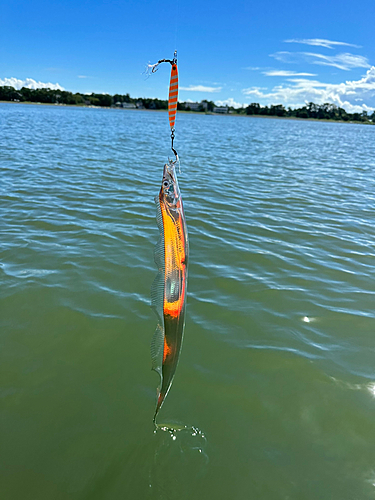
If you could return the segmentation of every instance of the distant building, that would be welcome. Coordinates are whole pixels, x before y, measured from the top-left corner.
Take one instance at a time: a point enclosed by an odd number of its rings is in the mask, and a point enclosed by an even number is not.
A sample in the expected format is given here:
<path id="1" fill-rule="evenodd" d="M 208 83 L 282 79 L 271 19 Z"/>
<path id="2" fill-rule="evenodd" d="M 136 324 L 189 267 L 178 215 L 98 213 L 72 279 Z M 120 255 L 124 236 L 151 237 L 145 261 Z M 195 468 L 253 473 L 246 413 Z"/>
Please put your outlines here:
<path id="1" fill-rule="evenodd" d="M 217 106 L 219 107 L 214 107 L 213 110 L 214 113 L 227 114 L 228 114 L 229 110 L 228 106 Z"/>
<path id="2" fill-rule="evenodd" d="M 186 109 L 190 108 L 191 111 L 200 111 L 202 110 L 207 111 L 207 102 L 205 102 L 201 101 L 200 103 L 196 102 L 188 102 L 182 103 L 185 105 L 185 109 Z"/>
<path id="3" fill-rule="evenodd" d="M 197 102 L 185 102 L 185 109 L 191 108 L 189 109 L 193 111 L 198 111 L 199 107 L 200 104 Z"/>
<path id="4" fill-rule="evenodd" d="M 137 101 L 136 104 L 136 108 L 139 109 L 144 109 L 144 106 L 142 101 Z"/>
<path id="5" fill-rule="evenodd" d="M 129 103 L 123 102 L 122 105 L 123 108 L 128 109 L 136 109 L 136 105 L 132 103 Z"/>

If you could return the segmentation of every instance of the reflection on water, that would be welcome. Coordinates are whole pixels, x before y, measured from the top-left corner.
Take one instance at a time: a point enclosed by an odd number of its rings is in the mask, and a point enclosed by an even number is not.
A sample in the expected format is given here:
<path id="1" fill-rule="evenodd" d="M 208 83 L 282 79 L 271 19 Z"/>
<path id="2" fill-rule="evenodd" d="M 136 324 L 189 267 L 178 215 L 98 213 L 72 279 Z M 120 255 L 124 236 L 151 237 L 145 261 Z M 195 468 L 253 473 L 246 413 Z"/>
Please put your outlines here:
<path id="1" fill-rule="evenodd" d="M 375 397 L 375 382 L 373 382 L 369 384 L 367 388 L 370 392 L 372 395 L 373 396 Z"/>
<path id="2" fill-rule="evenodd" d="M 195 426 L 191 426 L 174 424 L 158 424 L 154 431 L 154 447 L 155 445 L 154 457 L 150 472 L 150 484 L 151 498 L 156 499 L 170 500 L 185 498 L 192 498 L 192 484 L 197 485 L 204 477 L 207 471 L 207 467 L 209 460 L 206 449 L 207 447 L 207 440 L 205 434 Z"/>

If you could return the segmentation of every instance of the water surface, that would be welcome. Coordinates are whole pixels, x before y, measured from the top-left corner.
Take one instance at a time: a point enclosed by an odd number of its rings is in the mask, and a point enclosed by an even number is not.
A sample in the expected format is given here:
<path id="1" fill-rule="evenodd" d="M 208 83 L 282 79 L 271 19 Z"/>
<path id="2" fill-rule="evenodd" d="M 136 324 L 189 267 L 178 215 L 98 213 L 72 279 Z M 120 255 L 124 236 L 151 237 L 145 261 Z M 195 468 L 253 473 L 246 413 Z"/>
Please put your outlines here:
<path id="1" fill-rule="evenodd" d="M 158 420 L 188 427 L 179 431 L 154 433 L 152 423 L 158 378 L 151 370 L 149 346 L 157 319 L 149 307 L 150 287 L 156 273 L 152 251 L 158 237 L 153 199 L 160 186 L 163 164 L 170 152 L 167 113 L 7 104 L 0 104 L 0 235 L 0 360 L 0 475 L 4 499 L 116 500 L 120 498 L 181 499 L 371 499 L 375 493 L 375 274 L 374 270 L 375 128 L 363 125 L 184 114 L 177 116 L 176 146 L 181 158 L 180 182 L 190 236 L 190 259 L 187 318 L 184 346 L 174 383 Z"/>

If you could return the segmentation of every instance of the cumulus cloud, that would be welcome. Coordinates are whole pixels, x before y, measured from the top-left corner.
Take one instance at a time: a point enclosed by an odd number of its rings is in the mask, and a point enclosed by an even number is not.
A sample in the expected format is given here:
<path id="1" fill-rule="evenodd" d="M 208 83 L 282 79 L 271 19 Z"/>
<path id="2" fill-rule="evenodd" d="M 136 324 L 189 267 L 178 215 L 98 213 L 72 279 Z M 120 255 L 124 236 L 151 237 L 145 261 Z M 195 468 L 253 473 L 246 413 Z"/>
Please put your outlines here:
<path id="1" fill-rule="evenodd" d="M 269 76 L 289 77 L 292 76 L 317 76 L 316 74 L 308 73 L 298 72 L 283 70 L 270 70 L 262 72 L 264 75 Z"/>
<path id="2" fill-rule="evenodd" d="M 286 40 L 283 42 L 290 43 L 294 43 L 305 44 L 313 46 L 319 46 L 332 49 L 336 46 L 348 46 L 358 48 L 360 48 L 360 46 L 353 44 L 342 42 L 332 41 L 324 39 L 320 39 L 314 38 L 316 39 L 292 39 Z"/>
<path id="3" fill-rule="evenodd" d="M 237 102 L 232 98 L 229 98 L 225 100 L 219 100 L 215 101 L 215 104 L 218 106 L 228 106 L 236 108 L 240 108 L 244 106 L 244 104 Z"/>
<path id="4" fill-rule="evenodd" d="M 348 81 L 338 84 L 332 84 L 301 78 L 293 78 L 289 79 L 289 84 L 276 86 L 270 91 L 266 91 L 258 87 L 254 87 L 243 89 L 244 95 L 262 100 L 264 104 L 272 104 L 281 103 L 285 105 L 294 107 L 303 105 L 307 102 L 313 102 L 317 104 L 322 104 L 326 102 L 330 102 L 351 112 L 375 111 L 375 65 L 367 71 L 365 76 L 359 80 L 352 81 Z M 358 102 L 365 102 L 359 106 Z"/>
<path id="5" fill-rule="evenodd" d="M 53 84 L 49 83 L 38 82 L 31 78 L 27 78 L 23 80 L 12 77 L 8 78 L 0 79 L 0 86 L 11 86 L 18 90 L 19 90 L 23 87 L 31 89 L 36 89 L 47 88 L 55 90 L 66 90 L 57 83 Z"/>
<path id="6" fill-rule="evenodd" d="M 328 56 L 323 54 L 306 52 L 296 52 L 296 53 L 285 51 L 281 51 L 270 55 L 270 56 L 283 63 L 297 63 L 306 62 L 312 64 L 331 66 L 343 70 L 350 70 L 356 68 L 369 68 L 370 66 L 367 58 L 363 56 L 347 53 L 343 53 L 333 56 Z"/>
<path id="7" fill-rule="evenodd" d="M 201 92 L 205 92 L 212 93 L 221 91 L 222 87 L 212 87 L 200 85 L 191 85 L 188 87 L 180 87 L 180 90 L 189 91 Z"/>

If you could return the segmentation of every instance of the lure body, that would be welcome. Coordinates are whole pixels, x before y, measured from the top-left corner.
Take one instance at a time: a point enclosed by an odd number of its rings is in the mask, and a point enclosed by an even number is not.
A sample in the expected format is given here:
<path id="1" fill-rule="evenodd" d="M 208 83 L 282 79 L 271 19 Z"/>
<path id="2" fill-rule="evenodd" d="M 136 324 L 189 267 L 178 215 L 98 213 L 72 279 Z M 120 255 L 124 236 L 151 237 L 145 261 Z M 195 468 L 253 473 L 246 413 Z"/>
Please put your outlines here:
<path id="1" fill-rule="evenodd" d="M 169 120 L 170 126 L 172 130 L 174 129 L 177 109 L 178 95 L 178 73 L 177 64 L 173 63 L 172 65 L 171 72 L 169 92 L 168 107 Z"/>
<path id="2" fill-rule="evenodd" d="M 159 194 L 155 199 L 157 207 L 157 220 L 160 232 L 160 239 L 155 248 L 155 261 L 158 267 L 158 273 L 153 284 L 151 293 L 152 299 L 152 305 L 158 317 L 158 323 L 151 346 L 153 369 L 160 374 L 160 384 L 154 420 L 171 386 L 178 362 L 182 344 L 185 318 L 188 253 L 188 237 L 183 207 L 175 170 L 175 163 L 171 162 L 164 166 L 162 185 Z"/>

